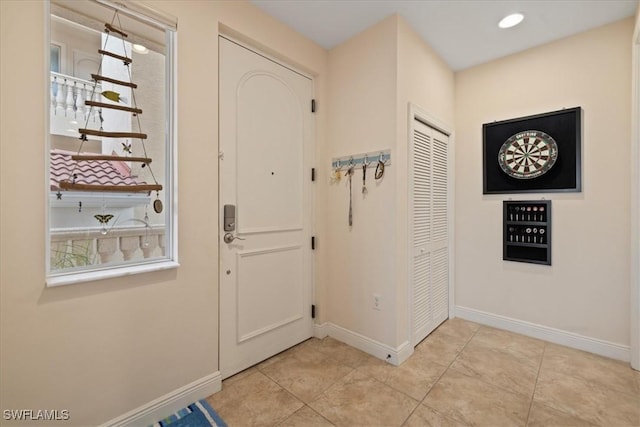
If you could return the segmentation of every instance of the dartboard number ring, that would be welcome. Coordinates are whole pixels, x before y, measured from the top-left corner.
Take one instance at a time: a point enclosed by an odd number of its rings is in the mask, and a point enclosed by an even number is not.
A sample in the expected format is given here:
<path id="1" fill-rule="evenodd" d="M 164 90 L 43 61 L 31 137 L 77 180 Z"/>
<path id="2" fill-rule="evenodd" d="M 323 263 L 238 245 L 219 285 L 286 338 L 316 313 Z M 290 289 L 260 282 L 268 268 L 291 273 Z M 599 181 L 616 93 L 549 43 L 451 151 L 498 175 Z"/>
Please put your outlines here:
<path id="1" fill-rule="evenodd" d="M 498 162 L 503 172 L 512 177 L 518 179 L 531 179 L 539 177 L 543 175 L 551 169 L 557 160 L 558 152 L 557 144 L 553 137 L 541 131 L 533 130 L 529 130 L 512 135 L 507 139 L 501 147 L 498 154 Z"/>

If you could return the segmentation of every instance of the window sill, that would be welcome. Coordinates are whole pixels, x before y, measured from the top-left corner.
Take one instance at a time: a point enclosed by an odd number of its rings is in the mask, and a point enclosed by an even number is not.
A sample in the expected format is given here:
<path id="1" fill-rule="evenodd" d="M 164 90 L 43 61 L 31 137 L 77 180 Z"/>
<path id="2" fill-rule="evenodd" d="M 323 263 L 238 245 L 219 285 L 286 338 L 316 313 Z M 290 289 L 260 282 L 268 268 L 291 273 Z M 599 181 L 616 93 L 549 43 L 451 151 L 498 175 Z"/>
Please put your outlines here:
<path id="1" fill-rule="evenodd" d="M 131 275 L 176 268 L 181 265 L 175 261 L 161 261 L 161 262 L 119 267 L 112 267 L 108 269 L 71 273 L 62 273 L 49 275 L 46 279 L 46 287 L 54 287 L 74 284 L 119 277 L 123 277 Z"/>

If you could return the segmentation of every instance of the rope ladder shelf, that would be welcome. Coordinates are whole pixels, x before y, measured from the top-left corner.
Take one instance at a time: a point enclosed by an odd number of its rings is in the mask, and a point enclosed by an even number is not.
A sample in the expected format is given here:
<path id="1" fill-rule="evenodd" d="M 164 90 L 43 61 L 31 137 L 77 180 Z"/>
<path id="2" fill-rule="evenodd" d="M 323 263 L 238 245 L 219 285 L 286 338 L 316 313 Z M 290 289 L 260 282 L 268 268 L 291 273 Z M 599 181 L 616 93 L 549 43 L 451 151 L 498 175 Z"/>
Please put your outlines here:
<path id="1" fill-rule="evenodd" d="M 78 129 L 79 133 L 83 135 L 100 136 L 115 138 L 128 138 L 143 139 L 147 139 L 147 134 L 142 133 L 128 132 L 117 132 L 107 131 L 88 129 Z"/>
<path id="2" fill-rule="evenodd" d="M 91 74 L 92 79 L 95 81 L 103 81 L 133 88 L 137 88 L 137 84 L 130 82 L 115 79 L 97 74 Z"/>
<path id="3" fill-rule="evenodd" d="M 116 59 L 122 60 L 125 64 L 126 65 L 132 63 L 132 59 L 127 57 L 123 56 L 107 51 L 101 49 L 97 51 L 99 52 L 98 53 L 104 56 L 104 55 L 112 57 Z"/>
<path id="4" fill-rule="evenodd" d="M 159 184 L 145 184 L 123 185 L 113 185 L 91 184 L 74 183 L 66 181 L 62 181 L 58 183 L 60 189 L 69 190 L 99 192 L 145 192 L 160 191 L 164 188 Z"/>
<path id="5" fill-rule="evenodd" d="M 58 181 L 58 185 L 61 190 L 67 190 L 91 192 L 124 192 L 128 193 L 155 192 L 160 192 L 164 187 L 157 182 L 150 165 L 153 161 L 147 154 L 144 142 L 148 137 L 147 133 L 127 131 L 105 131 L 102 127 L 102 109 L 108 109 L 122 111 L 130 113 L 136 118 L 140 130 L 140 115 L 143 111 L 137 106 L 133 90 L 139 86 L 131 81 L 131 70 L 132 58 L 107 50 L 109 36 L 116 36 L 123 41 L 123 50 L 126 56 L 127 48 L 125 40 L 129 35 L 121 29 L 106 22 L 105 27 L 106 37 L 103 48 L 97 51 L 104 58 L 109 57 L 123 62 L 129 77 L 129 81 L 109 77 L 101 73 L 103 60 L 101 61 L 97 73 L 91 75 L 93 82 L 93 88 L 91 99 L 84 100 L 84 104 L 91 110 L 98 109 L 101 125 L 99 130 L 88 129 L 86 123 L 84 128 L 78 129 L 81 141 L 77 152 L 70 157 L 75 163 L 69 174 L 69 178 Z M 136 162 L 148 169 L 154 183 L 148 183 L 141 181 L 131 184 L 114 184 L 113 181 L 102 183 L 89 183 L 93 178 L 78 176 L 77 170 L 79 162 Z M 140 140 L 144 156 L 129 156 L 125 155 L 93 153 L 82 152 L 83 145 L 88 140 L 87 135 L 92 136 L 118 139 L 124 138 Z M 96 90 L 99 82 L 105 82 L 131 89 L 131 105 L 123 105 L 128 101 L 113 89 L 102 92 Z M 162 204 L 159 198 L 153 204 L 154 210 L 159 214 L 162 210 Z M 96 163 L 89 169 L 92 174 L 100 173 L 102 166 Z M 130 154 L 131 144 L 123 142 L 123 151 Z M 104 102 L 95 99 L 94 96 L 102 96 L 111 102 Z M 119 19 L 117 10 L 114 15 L 114 20 Z"/>
<path id="6" fill-rule="evenodd" d="M 152 158 L 142 157 L 132 157 L 112 155 L 101 155 L 83 154 L 78 155 L 71 155 L 72 160 L 77 161 L 120 161 L 124 162 L 128 161 L 133 162 L 138 162 L 148 164 L 152 162 Z"/>
<path id="7" fill-rule="evenodd" d="M 142 110 L 138 108 L 118 105 L 95 101 L 91 101 L 87 100 L 84 104 L 93 107 L 113 109 L 118 110 L 130 112 L 137 114 L 142 114 Z"/>

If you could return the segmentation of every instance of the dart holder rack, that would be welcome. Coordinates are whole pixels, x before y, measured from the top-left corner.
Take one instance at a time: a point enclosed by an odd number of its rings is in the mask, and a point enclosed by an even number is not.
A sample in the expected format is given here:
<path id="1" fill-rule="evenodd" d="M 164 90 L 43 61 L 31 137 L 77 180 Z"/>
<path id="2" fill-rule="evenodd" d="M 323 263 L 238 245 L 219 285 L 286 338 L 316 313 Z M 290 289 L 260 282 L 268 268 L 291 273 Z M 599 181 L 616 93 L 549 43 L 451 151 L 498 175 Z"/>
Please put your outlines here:
<path id="1" fill-rule="evenodd" d="M 503 201 L 503 260 L 538 264 L 551 265 L 551 200 L 529 200 L 527 201 Z"/>

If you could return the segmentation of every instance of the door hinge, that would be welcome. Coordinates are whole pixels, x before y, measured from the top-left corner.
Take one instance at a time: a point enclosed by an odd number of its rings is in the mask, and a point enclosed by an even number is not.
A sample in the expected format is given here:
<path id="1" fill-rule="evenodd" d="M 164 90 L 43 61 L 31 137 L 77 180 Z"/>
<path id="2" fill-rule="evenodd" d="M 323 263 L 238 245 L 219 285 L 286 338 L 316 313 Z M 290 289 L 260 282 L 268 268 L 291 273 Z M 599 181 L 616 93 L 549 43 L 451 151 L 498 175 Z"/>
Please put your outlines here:
<path id="1" fill-rule="evenodd" d="M 315 168 L 311 168 L 311 181 L 315 181 Z"/>
<path id="2" fill-rule="evenodd" d="M 314 113 L 315 113 L 316 109 L 316 101 L 317 100 L 313 99 L 311 101 L 311 112 Z"/>
<path id="3" fill-rule="evenodd" d="M 315 319 L 315 314 L 316 308 L 314 304 L 311 307 L 311 315 L 312 319 Z"/>
<path id="4" fill-rule="evenodd" d="M 315 236 L 312 236 L 311 239 L 311 249 L 314 250 L 315 250 Z"/>

